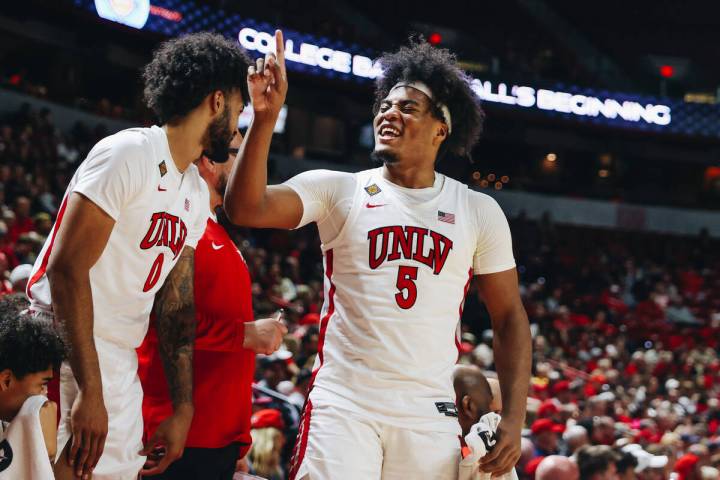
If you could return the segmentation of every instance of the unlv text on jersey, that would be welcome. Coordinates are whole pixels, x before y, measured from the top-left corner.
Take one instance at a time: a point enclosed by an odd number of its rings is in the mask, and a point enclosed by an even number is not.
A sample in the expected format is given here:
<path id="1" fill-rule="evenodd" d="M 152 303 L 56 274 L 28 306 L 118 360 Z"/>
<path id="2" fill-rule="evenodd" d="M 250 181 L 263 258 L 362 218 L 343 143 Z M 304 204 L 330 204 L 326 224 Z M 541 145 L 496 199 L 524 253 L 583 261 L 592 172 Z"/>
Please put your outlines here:
<path id="1" fill-rule="evenodd" d="M 437 232 L 422 227 L 393 225 L 377 228 L 368 232 L 368 240 L 370 241 L 369 258 L 370 269 L 377 269 L 386 261 L 391 261 L 403 258 L 407 260 L 414 260 L 430 267 L 435 275 L 439 275 L 443 269 L 449 253 L 453 246 L 452 240 Z M 425 250 L 425 244 L 430 245 L 426 254 Z"/>

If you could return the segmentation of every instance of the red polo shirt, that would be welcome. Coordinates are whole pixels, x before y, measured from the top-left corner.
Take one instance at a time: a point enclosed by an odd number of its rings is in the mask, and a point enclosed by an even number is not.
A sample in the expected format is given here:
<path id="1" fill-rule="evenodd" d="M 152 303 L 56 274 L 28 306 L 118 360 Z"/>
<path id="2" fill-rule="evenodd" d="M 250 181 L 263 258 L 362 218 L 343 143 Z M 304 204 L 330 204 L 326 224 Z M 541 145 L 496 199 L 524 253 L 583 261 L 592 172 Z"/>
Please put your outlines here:
<path id="1" fill-rule="evenodd" d="M 225 230 L 213 220 L 209 218 L 204 235 L 198 243 L 195 254 L 195 278 L 194 287 L 197 323 L 194 357 L 194 416 L 186 442 L 186 447 L 221 448 L 235 441 L 250 446 L 251 388 L 255 365 L 255 353 L 242 348 L 244 336 L 244 322 L 253 321 L 250 276 L 245 261 Z M 160 422 L 173 413 L 167 383 L 159 355 L 155 326 L 153 320 L 142 346 L 138 347 L 139 373 L 144 392 L 143 411 L 145 434 L 150 438 Z"/>

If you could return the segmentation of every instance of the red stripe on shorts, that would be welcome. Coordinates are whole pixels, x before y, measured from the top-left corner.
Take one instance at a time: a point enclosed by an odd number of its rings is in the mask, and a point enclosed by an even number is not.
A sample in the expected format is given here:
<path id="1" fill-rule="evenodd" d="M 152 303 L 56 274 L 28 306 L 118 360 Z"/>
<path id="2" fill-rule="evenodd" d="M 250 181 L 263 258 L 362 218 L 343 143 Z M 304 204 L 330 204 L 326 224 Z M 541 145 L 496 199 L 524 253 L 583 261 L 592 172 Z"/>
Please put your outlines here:
<path id="1" fill-rule="evenodd" d="M 310 425 L 310 420 L 312 409 L 312 403 L 308 397 L 304 410 L 298 433 L 298 440 L 292 455 L 290 472 L 289 473 L 289 480 L 295 480 L 296 476 L 304 458 L 307 445 L 308 436 Z"/>
<path id="2" fill-rule="evenodd" d="M 333 267 L 333 250 L 331 249 L 325 253 L 326 266 L 326 270 L 325 274 L 329 284 L 328 296 L 327 300 L 328 306 L 326 313 L 321 320 L 318 342 L 318 352 L 319 364 L 317 368 L 313 371 L 308 390 L 308 398 L 304 408 L 296 443 L 291 460 L 291 466 L 289 476 L 289 480 L 295 480 L 296 476 L 305 456 L 310 425 L 310 420 L 313 406 L 309 398 L 316 376 L 324 362 L 323 348 L 328 324 L 335 310 L 334 300 L 336 288 L 332 281 Z"/>

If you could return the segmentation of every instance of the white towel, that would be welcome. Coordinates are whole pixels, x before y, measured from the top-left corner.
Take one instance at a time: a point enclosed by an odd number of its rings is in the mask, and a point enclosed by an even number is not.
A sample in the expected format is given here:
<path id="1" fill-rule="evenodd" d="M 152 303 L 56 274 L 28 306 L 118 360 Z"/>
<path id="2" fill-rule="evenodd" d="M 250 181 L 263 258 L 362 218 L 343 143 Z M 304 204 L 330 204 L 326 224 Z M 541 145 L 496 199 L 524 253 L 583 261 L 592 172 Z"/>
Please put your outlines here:
<path id="1" fill-rule="evenodd" d="M 491 474 L 479 471 L 479 461 L 496 445 L 496 429 L 502 417 L 494 413 L 489 413 L 480 418 L 479 422 L 472 426 L 469 433 L 465 437 L 465 442 L 471 453 L 460 461 L 458 480 L 502 480 L 519 480 L 514 468 L 507 474 L 500 477 L 491 477 Z"/>

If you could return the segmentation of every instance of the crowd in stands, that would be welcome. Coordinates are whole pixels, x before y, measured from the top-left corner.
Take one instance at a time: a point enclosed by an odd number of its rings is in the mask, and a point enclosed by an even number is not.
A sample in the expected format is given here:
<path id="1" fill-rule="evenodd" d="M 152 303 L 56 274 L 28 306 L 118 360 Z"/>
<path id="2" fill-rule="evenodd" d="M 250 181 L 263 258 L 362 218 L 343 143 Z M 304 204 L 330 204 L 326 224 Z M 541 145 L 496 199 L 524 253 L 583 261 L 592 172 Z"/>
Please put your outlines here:
<path id="1" fill-rule="evenodd" d="M 549 215 L 537 222 L 520 216 L 511 220 L 522 293 L 534 336 L 533 376 L 529 390 L 527 428 L 523 442 L 523 454 L 517 469 L 520 479 L 563 479 L 555 472 L 564 469 L 563 457 L 574 456 L 582 479 L 720 479 L 720 247 L 719 242 L 702 233 L 692 238 L 601 230 L 555 225 Z M 253 448 L 237 468 L 272 479 L 284 479 L 317 351 L 323 293 L 321 252 L 314 226 L 292 231 L 229 229 L 247 262 L 253 279 L 253 301 L 257 318 L 283 308 L 290 330 L 282 348 L 270 356 L 258 356 L 253 414 Z M 0 296 L 22 291 L 31 267 L 55 219 L 67 182 L 94 142 L 106 133 L 103 129 L 78 125 L 70 132 L 58 132 L 49 113 L 24 108 L 0 122 Z M 459 362 L 476 364 L 493 377 L 492 333 L 488 315 L 471 288 L 464 312 Z"/>

